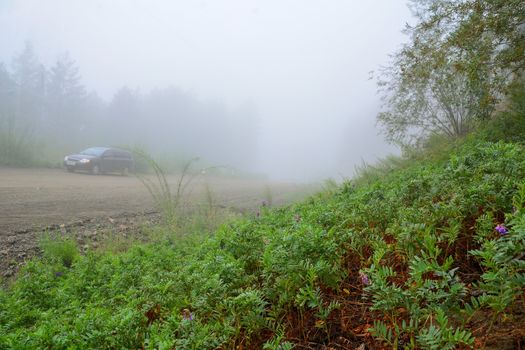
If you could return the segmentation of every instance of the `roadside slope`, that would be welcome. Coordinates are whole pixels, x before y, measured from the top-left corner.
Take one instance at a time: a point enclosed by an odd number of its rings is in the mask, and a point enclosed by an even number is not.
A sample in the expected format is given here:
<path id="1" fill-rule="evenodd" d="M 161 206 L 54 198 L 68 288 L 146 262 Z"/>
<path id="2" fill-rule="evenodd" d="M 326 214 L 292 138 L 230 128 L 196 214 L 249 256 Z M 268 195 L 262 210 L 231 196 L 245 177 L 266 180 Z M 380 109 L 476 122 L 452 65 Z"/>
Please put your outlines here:
<path id="1" fill-rule="evenodd" d="M 241 348 L 290 349 L 294 344 L 312 348 L 323 346 L 350 349 L 363 345 L 373 349 L 400 347 L 432 349 L 467 347 L 510 349 L 523 344 L 525 324 L 524 306 L 525 264 L 525 153 L 522 145 L 471 141 L 441 161 L 425 161 L 391 173 L 379 180 L 357 187 L 349 183 L 337 191 L 321 193 L 300 204 L 277 210 L 262 209 L 258 219 L 240 219 L 223 226 L 211 237 L 187 239 L 169 235 L 160 242 L 136 246 L 123 254 L 95 253 L 66 259 L 60 254 L 49 254 L 46 260 L 30 262 L 9 289 L 0 292 L 0 343 L 6 347 L 98 348 L 225 349 Z"/>

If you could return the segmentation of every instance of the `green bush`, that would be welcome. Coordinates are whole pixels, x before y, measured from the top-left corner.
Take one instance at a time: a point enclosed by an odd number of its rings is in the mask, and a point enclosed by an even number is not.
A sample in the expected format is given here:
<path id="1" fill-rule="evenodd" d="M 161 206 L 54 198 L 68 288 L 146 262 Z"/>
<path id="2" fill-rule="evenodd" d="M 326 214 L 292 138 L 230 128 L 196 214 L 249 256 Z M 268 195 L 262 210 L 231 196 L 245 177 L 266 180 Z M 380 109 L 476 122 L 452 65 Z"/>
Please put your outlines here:
<path id="1" fill-rule="evenodd" d="M 525 83 L 523 80 L 515 83 L 512 87 L 508 99 L 504 102 L 502 108 L 505 108 L 495 115 L 494 118 L 480 128 L 479 134 L 487 140 L 495 142 L 502 140 L 508 142 L 525 143 Z"/>

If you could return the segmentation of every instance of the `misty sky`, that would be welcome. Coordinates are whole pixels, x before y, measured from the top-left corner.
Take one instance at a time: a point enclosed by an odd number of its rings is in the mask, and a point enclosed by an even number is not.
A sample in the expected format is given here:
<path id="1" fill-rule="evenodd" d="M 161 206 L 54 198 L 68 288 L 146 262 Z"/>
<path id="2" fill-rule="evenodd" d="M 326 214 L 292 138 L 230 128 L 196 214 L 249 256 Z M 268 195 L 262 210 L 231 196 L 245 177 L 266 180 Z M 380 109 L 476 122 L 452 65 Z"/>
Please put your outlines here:
<path id="1" fill-rule="evenodd" d="M 255 170 L 270 173 L 273 179 L 315 180 L 328 177 L 349 176 L 362 159 L 371 161 L 394 150 L 383 142 L 375 126 L 375 118 L 379 105 L 375 82 L 369 80 L 369 72 L 388 63 L 388 55 L 394 52 L 406 38 L 400 33 L 406 22 L 410 22 L 410 13 L 403 0 L 211 0 L 164 0 L 98 0 L 0 0 L 0 60 L 10 64 L 13 55 L 21 51 L 25 40 L 32 42 L 41 62 L 49 66 L 66 50 L 79 65 L 84 85 L 90 90 L 95 90 L 108 101 L 118 88 L 124 85 L 146 92 L 155 87 L 176 86 L 191 92 L 200 98 L 221 100 L 233 108 L 248 101 L 256 104 L 260 118 L 260 146 Z"/>

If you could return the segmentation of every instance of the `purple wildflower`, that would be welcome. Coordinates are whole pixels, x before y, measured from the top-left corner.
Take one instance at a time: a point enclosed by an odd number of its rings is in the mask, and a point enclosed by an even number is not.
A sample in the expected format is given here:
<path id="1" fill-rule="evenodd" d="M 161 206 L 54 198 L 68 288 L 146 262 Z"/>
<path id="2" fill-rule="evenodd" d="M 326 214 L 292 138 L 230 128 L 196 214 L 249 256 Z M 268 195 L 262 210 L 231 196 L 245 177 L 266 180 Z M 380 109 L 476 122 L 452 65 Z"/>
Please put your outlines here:
<path id="1" fill-rule="evenodd" d="M 370 285 L 370 283 L 371 283 L 367 274 L 361 272 L 360 275 L 361 282 L 365 285 Z"/>
<path id="2" fill-rule="evenodd" d="M 496 231 L 502 236 L 507 234 L 508 232 L 507 228 L 503 225 L 502 224 L 498 224 L 495 228 Z"/>
<path id="3" fill-rule="evenodd" d="M 191 311 L 187 309 L 184 309 L 182 312 L 182 317 L 184 320 L 193 321 L 194 318 L 193 313 L 189 312 Z"/>

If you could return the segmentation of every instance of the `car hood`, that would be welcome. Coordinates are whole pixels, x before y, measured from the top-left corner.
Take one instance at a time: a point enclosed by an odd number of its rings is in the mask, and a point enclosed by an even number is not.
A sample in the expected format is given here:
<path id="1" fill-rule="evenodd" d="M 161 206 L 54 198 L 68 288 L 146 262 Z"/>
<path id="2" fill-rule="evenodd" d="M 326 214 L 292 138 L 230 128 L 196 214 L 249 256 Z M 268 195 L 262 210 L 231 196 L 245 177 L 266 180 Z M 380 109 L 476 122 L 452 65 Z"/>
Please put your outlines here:
<path id="1" fill-rule="evenodd" d="M 92 160 L 91 159 L 99 158 L 97 156 L 81 154 L 71 154 L 73 155 L 69 155 L 66 157 L 70 160 L 75 160 L 88 159 Z"/>

